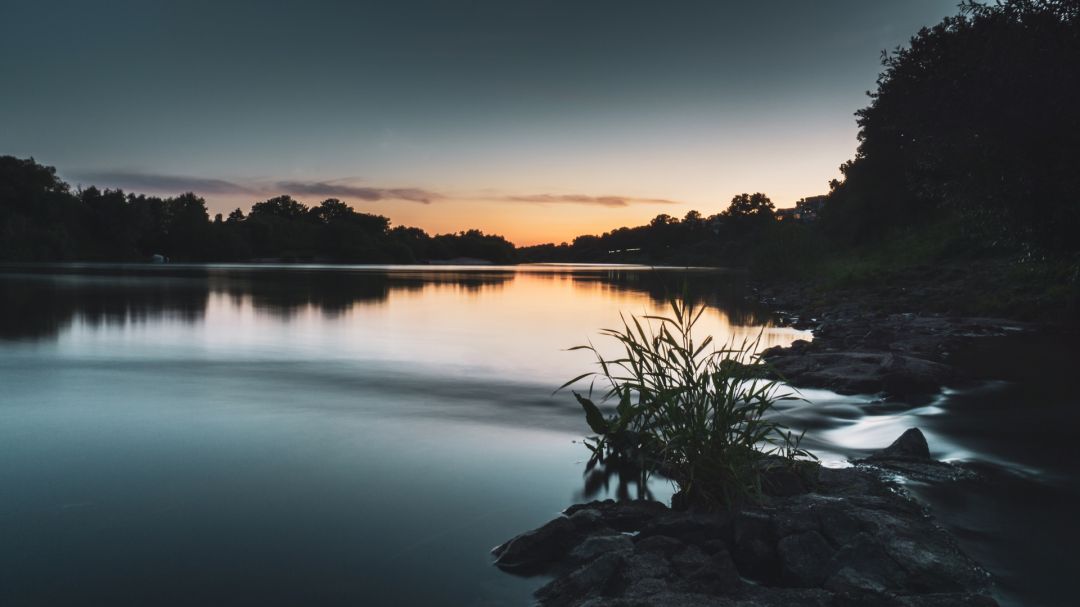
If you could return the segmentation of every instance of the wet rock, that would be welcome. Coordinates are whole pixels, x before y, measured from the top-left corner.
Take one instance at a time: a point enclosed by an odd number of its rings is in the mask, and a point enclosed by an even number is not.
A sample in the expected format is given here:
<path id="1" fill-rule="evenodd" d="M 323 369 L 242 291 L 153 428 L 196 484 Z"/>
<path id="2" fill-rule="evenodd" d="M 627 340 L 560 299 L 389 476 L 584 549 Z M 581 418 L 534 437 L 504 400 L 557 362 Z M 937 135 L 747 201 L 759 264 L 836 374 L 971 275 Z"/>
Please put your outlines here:
<path id="1" fill-rule="evenodd" d="M 777 551 L 780 560 L 782 581 L 786 584 L 797 587 L 818 587 L 823 583 L 830 572 L 831 563 L 835 550 L 817 530 L 802 533 L 785 537 L 778 542 Z"/>
<path id="2" fill-rule="evenodd" d="M 949 594 L 935 594 L 897 597 L 893 600 L 898 607 L 999 607 L 997 601 L 985 595 L 969 593 L 951 593 Z"/>
<path id="3" fill-rule="evenodd" d="M 677 590 L 719 595 L 732 593 L 741 587 L 742 582 L 735 564 L 726 550 L 710 555 L 695 546 L 689 546 L 671 558 L 671 562 L 681 578 L 674 586 Z"/>
<path id="4" fill-rule="evenodd" d="M 498 550 L 499 564 L 514 571 L 544 571 L 557 577 L 536 593 L 541 605 L 736 605 L 755 607 L 798 605 L 926 607 L 976 607 L 995 604 L 984 596 L 990 577 L 959 548 L 954 538 L 934 523 L 921 506 L 874 468 L 821 469 L 810 493 L 768 499 L 757 505 L 746 504 L 737 515 L 679 512 L 643 504 L 622 507 L 606 501 L 569 509 L 570 517 L 563 516 L 536 530 L 516 537 Z M 900 442 L 903 453 L 922 453 L 910 439 Z M 637 527 L 617 532 L 611 523 L 629 527 L 634 520 Z M 934 461 L 911 458 L 905 461 Z"/>
<path id="5" fill-rule="evenodd" d="M 650 521 L 657 515 L 668 511 L 668 507 L 659 502 L 647 500 L 640 500 L 616 501 L 610 499 L 602 501 L 595 501 L 569 507 L 563 512 L 569 517 L 583 511 L 592 511 L 602 520 L 604 524 L 618 531 L 630 531 L 639 529 L 644 522 Z"/>
<path id="6" fill-rule="evenodd" d="M 615 535 L 599 535 L 589 536 L 571 550 L 567 558 L 571 563 L 585 563 L 609 552 L 630 553 L 636 548 L 630 537 L 622 534 Z"/>
<path id="7" fill-rule="evenodd" d="M 667 557 L 670 557 L 680 550 L 684 549 L 686 545 L 682 542 L 672 537 L 660 535 L 654 535 L 639 539 L 635 546 L 636 552 L 645 553 L 653 552 L 662 554 Z"/>
<path id="8" fill-rule="evenodd" d="M 857 518 L 851 514 L 843 507 L 838 504 L 827 504 L 817 508 L 817 515 L 822 534 L 834 547 L 839 547 L 850 543 L 862 532 L 866 530 L 864 524 Z"/>
<path id="9" fill-rule="evenodd" d="M 588 598 L 603 595 L 626 557 L 619 553 L 609 552 L 585 564 L 567 575 L 558 577 L 539 589 L 536 593 L 537 598 L 545 605 L 565 605 L 578 604 Z"/>
<path id="10" fill-rule="evenodd" d="M 890 445 L 872 456 L 871 459 L 876 458 L 899 458 L 930 459 L 930 454 L 929 447 L 925 437 L 919 428 L 911 428 L 906 431 Z"/>
<path id="11" fill-rule="evenodd" d="M 668 511 L 656 517 L 641 528 L 640 536 L 644 538 L 654 535 L 661 535 L 675 538 L 685 543 L 699 545 L 711 540 L 721 540 L 728 541 L 733 535 L 733 517 L 727 513 L 681 512 Z"/>
<path id="12" fill-rule="evenodd" d="M 525 573 L 542 569 L 563 557 L 569 549 L 585 537 L 568 517 L 559 517 L 534 530 L 523 533 L 494 549 L 493 553 L 497 558 L 494 564 L 505 570 Z"/>
<path id="13" fill-rule="evenodd" d="M 910 479 L 926 482 L 937 482 L 952 481 L 975 478 L 977 475 L 972 471 L 958 465 L 931 459 L 928 445 L 925 437 L 919 429 L 913 428 L 906 431 L 890 445 L 864 459 L 856 460 L 856 463 L 867 464 L 895 471 Z"/>
<path id="14" fill-rule="evenodd" d="M 883 593 L 901 586 L 902 574 L 897 564 L 890 561 L 888 554 L 869 534 L 862 534 L 856 540 L 837 551 L 829 567 L 833 572 L 824 583 L 824 588 L 838 593 L 849 594 L 856 594 L 868 592 Z"/>
<path id="15" fill-rule="evenodd" d="M 810 531 L 818 531 L 821 526 L 818 515 L 814 507 L 815 500 L 800 500 L 790 502 L 783 508 L 776 510 L 772 516 L 773 528 L 777 538 L 781 538 Z"/>
<path id="16" fill-rule="evenodd" d="M 733 557 L 740 571 L 746 576 L 756 580 L 768 581 L 778 577 L 778 563 L 776 559 L 776 540 L 771 517 L 766 513 L 755 511 L 746 511 L 739 514 L 734 523 L 734 542 Z"/>
<path id="17" fill-rule="evenodd" d="M 842 394 L 866 394 L 884 392 L 896 395 L 909 395 L 935 391 L 953 377 L 953 370 L 944 364 L 907 355 L 878 351 L 840 351 L 834 352 L 786 353 L 782 352 L 774 353 L 769 362 L 782 378 L 796 385 L 829 389 Z"/>

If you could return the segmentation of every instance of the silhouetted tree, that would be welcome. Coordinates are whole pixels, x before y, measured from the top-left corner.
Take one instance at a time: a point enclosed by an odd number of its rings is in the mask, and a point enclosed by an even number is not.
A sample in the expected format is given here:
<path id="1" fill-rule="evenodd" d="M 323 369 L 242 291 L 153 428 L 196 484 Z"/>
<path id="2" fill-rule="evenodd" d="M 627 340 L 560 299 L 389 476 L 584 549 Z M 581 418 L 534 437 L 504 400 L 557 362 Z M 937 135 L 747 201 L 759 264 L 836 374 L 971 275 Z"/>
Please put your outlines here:
<path id="1" fill-rule="evenodd" d="M 727 218 L 740 219 L 771 220 L 775 219 L 775 208 L 772 202 L 765 194 L 759 193 L 749 194 L 743 193 L 733 197 L 730 204 L 723 214 Z"/>
<path id="2" fill-rule="evenodd" d="M 308 207 L 287 195 L 282 195 L 254 204 L 250 211 L 250 216 L 276 217 L 281 219 L 290 220 L 302 219 L 308 212 Z"/>
<path id="3" fill-rule="evenodd" d="M 883 69 L 868 107 L 857 112 L 860 142 L 855 158 L 841 167 L 844 179 L 835 183 L 822 217 L 833 234 L 854 242 L 873 239 L 893 228 L 955 218 L 961 228 L 986 242 L 1022 242 L 1055 249 L 1080 249 L 1080 171 L 1080 56 L 1080 0 L 1007 0 L 989 5 L 966 2 L 958 15 L 919 31 L 907 46 L 883 55 Z"/>

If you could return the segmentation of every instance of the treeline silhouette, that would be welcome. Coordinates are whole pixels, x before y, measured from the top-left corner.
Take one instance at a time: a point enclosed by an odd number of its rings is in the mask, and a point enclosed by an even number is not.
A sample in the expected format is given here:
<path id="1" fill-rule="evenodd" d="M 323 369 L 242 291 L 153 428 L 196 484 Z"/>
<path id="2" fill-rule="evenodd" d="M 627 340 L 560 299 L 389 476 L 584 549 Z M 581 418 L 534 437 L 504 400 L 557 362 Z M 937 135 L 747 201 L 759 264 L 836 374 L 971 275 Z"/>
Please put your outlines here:
<path id="1" fill-rule="evenodd" d="M 658 215 L 646 225 L 620 228 L 598 235 L 585 235 L 575 238 L 571 243 L 538 245 L 519 249 L 519 258 L 524 261 L 542 262 L 617 262 L 658 263 L 677 265 L 735 265 L 747 262 L 757 240 L 779 238 L 781 234 L 802 229 L 790 224 L 780 226 L 776 216 L 775 207 L 769 198 L 762 193 L 744 194 L 734 197 L 725 211 L 706 217 L 694 209 L 680 219 L 666 214 Z"/>
<path id="2" fill-rule="evenodd" d="M 503 238 L 476 230 L 431 236 L 417 227 L 391 226 L 388 218 L 356 211 L 342 201 L 331 198 L 312 208 L 286 195 L 255 203 L 246 215 L 238 208 L 224 218 L 220 213 L 211 220 L 204 199 L 192 193 L 164 198 L 91 187 L 74 191 L 56 176 L 55 169 L 30 160 L 3 155 L 0 159 L 0 261 L 146 261 L 158 254 L 172 261 L 242 261 L 255 260 L 401 263 L 472 258 L 508 264 L 516 260 L 515 246 Z"/>

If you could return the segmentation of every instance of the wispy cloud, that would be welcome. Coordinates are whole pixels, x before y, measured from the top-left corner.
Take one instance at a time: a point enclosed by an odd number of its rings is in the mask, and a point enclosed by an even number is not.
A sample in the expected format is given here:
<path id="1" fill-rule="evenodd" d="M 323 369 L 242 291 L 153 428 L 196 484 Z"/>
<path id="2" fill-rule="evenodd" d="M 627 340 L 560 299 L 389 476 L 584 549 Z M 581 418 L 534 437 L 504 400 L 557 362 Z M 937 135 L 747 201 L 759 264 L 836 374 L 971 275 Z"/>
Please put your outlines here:
<path id="1" fill-rule="evenodd" d="M 109 171 L 76 174 L 75 178 L 102 186 L 157 193 L 177 193 L 192 191 L 203 194 L 258 194 L 258 190 L 228 180 L 137 172 Z"/>
<path id="2" fill-rule="evenodd" d="M 128 171 L 106 171 L 75 174 L 78 180 L 104 187 L 120 188 L 131 191 L 164 194 L 175 194 L 190 191 L 205 195 L 244 195 L 254 197 L 266 197 L 283 194 L 301 197 L 334 197 L 349 200 L 378 201 L 385 200 L 397 200 L 427 204 L 441 200 L 481 200 L 517 203 L 589 205 L 617 208 L 640 204 L 678 204 L 674 200 L 617 195 L 553 194 L 506 194 L 488 191 L 480 195 L 447 194 L 416 187 L 377 187 L 350 183 L 346 180 L 311 181 L 301 180 L 259 181 L 255 182 Z"/>
<path id="3" fill-rule="evenodd" d="M 268 183 L 245 183 L 221 179 L 138 172 L 108 171 L 76 174 L 76 179 L 103 186 L 143 192 L 175 194 L 190 191 L 202 194 L 268 196 L 283 194 L 306 196 L 336 197 L 369 201 L 388 200 L 402 200 L 427 204 L 436 199 L 446 198 L 441 194 L 415 187 L 395 188 L 385 188 L 354 185 L 331 181 L 307 181 L 293 180 Z"/>
<path id="4" fill-rule="evenodd" d="M 573 204 L 594 205 L 612 207 L 625 207 L 634 204 L 678 204 L 674 201 L 665 199 L 613 195 L 597 196 L 574 194 L 562 194 L 558 195 L 548 194 L 534 194 L 532 195 L 513 195 L 501 197 L 498 199 L 514 202 L 520 202 L 544 204 Z"/>
<path id="5" fill-rule="evenodd" d="M 298 196 L 321 196 L 359 199 L 369 201 L 375 201 L 387 199 L 402 200 L 430 204 L 433 200 L 447 198 L 442 194 L 418 188 L 383 188 L 351 185 L 322 181 L 307 182 L 303 181 L 279 181 L 274 184 L 274 190 Z"/>

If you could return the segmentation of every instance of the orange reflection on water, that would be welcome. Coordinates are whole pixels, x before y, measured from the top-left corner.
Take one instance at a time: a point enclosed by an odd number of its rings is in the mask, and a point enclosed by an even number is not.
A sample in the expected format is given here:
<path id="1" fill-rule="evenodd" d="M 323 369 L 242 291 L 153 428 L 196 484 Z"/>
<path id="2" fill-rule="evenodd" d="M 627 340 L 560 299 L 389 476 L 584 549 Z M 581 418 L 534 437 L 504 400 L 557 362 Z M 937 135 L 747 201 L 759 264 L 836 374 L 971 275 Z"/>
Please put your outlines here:
<path id="1" fill-rule="evenodd" d="M 379 288 L 370 289 L 371 271 L 341 272 L 332 280 L 336 289 L 377 295 L 329 305 L 317 296 L 295 298 L 287 307 L 254 291 L 235 296 L 222 284 L 208 296 L 204 330 L 214 347 L 258 352 L 262 356 L 295 356 L 357 361 L 377 360 L 407 367 L 432 366 L 453 372 L 510 377 L 548 378 L 553 384 L 579 373 L 593 361 L 586 352 L 566 352 L 567 348 L 593 340 L 602 351 L 613 353 L 598 335 L 600 329 L 619 327 L 621 315 L 667 314 L 664 292 L 677 292 L 687 279 L 685 274 L 664 274 L 646 269 L 552 268 L 522 267 L 447 270 L 398 268 L 381 270 Z M 757 341 L 758 350 L 810 337 L 808 333 L 773 325 L 768 315 L 717 290 L 696 289 L 707 308 L 697 327 L 699 339 L 711 334 L 718 345 Z M 699 273 L 689 279 L 698 282 L 732 280 L 723 274 Z"/>

